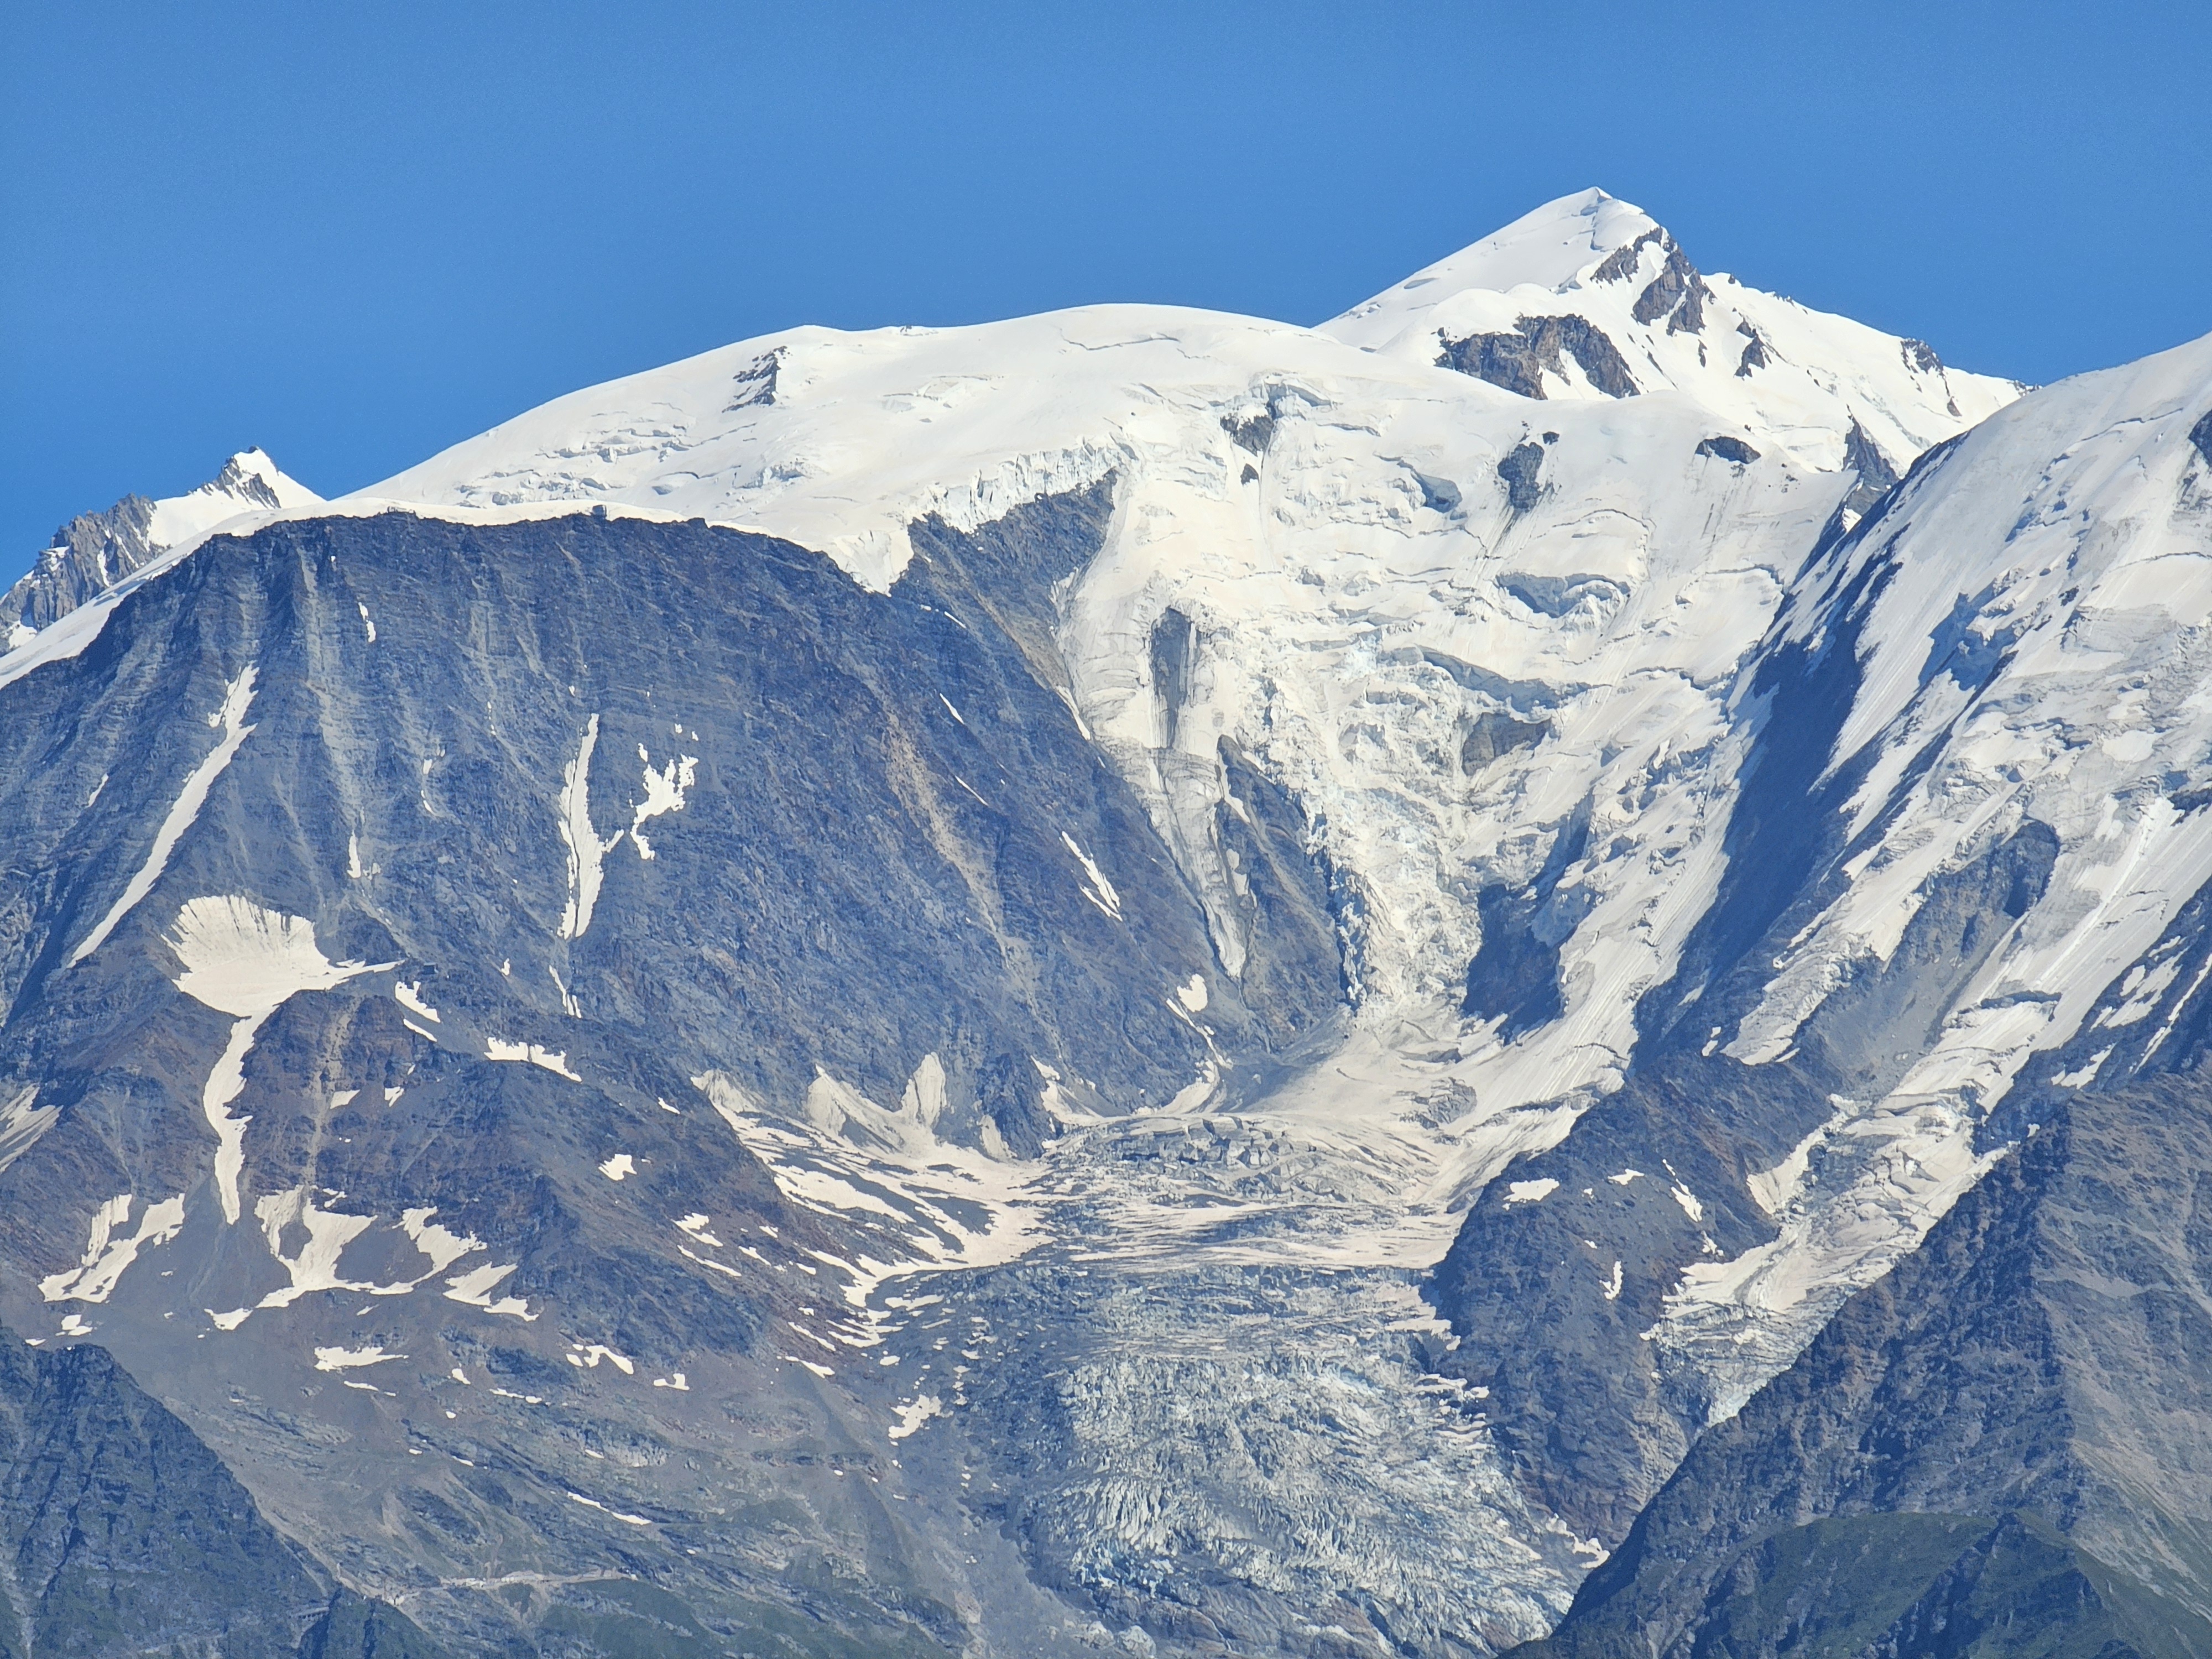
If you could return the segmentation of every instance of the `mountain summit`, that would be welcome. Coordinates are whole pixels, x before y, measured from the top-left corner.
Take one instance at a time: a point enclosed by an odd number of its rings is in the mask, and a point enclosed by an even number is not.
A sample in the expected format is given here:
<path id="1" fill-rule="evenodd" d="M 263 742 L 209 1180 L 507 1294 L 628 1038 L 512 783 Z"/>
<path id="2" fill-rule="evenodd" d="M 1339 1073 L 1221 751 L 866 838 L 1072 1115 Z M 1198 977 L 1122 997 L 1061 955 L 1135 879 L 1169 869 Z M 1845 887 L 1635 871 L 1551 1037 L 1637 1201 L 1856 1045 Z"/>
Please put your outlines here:
<path id="1" fill-rule="evenodd" d="M 616 502 L 770 529 L 826 550 L 870 586 L 895 579 L 905 555 L 905 525 L 935 512 L 964 526 L 1051 490 L 1085 487 L 1109 471 L 1151 477 L 1181 470 L 1194 447 L 1218 446 L 1230 403 L 1266 416 L 1272 399 L 1297 395 L 1364 409 L 1468 402 L 1470 393 L 1425 371 L 1443 369 L 1537 400 L 1684 392 L 1729 455 L 1784 457 L 1806 472 L 1851 472 L 1875 494 L 1926 449 L 2017 396 L 2016 384 L 1946 370 L 1930 349 L 1697 272 L 1668 234 L 1638 210 L 1594 191 L 1554 203 L 1316 331 L 1162 306 L 1098 306 L 964 329 L 791 330 L 558 398 L 361 493 L 364 498 L 497 507 L 568 501 Z"/>
<path id="2" fill-rule="evenodd" d="M 0 657 L 0 1316 L 40 1356 L 98 1344 L 234 1474 L 289 1553 L 253 1616 L 369 1621 L 469 1654 L 1487 1655 L 1539 1638 L 1579 1654 L 1650 1628 L 1688 1656 L 1738 1635 L 1781 1651 L 1809 1601 L 1872 1644 L 2072 1596 L 2084 1640 L 2185 1641 L 2212 1607 L 2201 1444 L 2205 1273 L 2186 1190 L 2212 954 L 2197 635 L 2212 593 L 2212 340 L 2039 392 L 1945 368 L 1932 350 L 1705 273 L 1642 210 L 1593 191 L 1553 204 L 1316 330 L 1177 307 L 1098 306 L 963 329 L 793 330 L 568 394 L 348 498 L 270 496 L 181 532 Z M 1891 1585 L 1846 1569 L 1863 1540 L 1911 1557 Z M 233 1602 L 199 1591 L 179 1629 L 220 1629 Z"/>
<path id="3" fill-rule="evenodd" d="M 1595 189 L 1555 201 L 1322 325 L 1322 331 L 1366 349 L 1410 362 L 1439 362 L 1534 398 L 1610 397 L 1679 392 L 1731 422 L 1753 447 L 1784 450 L 1821 471 L 1851 466 L 1875 495 L 1929 446 L 2002 407 L 2024 388 L 1948 369 L 1928 343 L 1895 337 L 1698 270 L 1671 234 L 1640 209 Z"/>

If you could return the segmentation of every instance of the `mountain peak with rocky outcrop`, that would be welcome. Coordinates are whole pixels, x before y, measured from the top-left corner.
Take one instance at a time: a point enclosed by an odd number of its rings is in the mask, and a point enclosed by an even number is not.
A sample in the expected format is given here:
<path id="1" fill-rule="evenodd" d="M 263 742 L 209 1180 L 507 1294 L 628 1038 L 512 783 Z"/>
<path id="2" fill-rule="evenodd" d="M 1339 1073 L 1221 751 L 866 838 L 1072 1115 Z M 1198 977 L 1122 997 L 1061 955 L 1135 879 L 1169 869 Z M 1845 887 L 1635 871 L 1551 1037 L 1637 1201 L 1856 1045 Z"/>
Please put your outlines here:
<path id="1" fill-rule="evenodd" d="M 1753 453 L 1784 450 L 1818 469 L 1854 471 L 1867 488 L 1854 506 L 1863 508 L 1931 444 L 2000 409 L 2024 389 L 2018 383 L 1950 369 L 1924 342 L 1898 337 L 1698 269 L 1669 231 L 1641 209 L 1595 189 L 1561 198 L 1320 325 L 1322 331 L 1377 355 L 1459 370 L 1534 399 L 1618 398 L 1669 392 L 1690 397 L 1729 426 L 1720 436 Z"/>
<path id="2" fill-rule="evenodd" d="M 166 552 L 242 514 L 314 505 L 322 498 L 281 471 L 261 448 L 252 447 L 233 454 L 211 480 L 180 495 L 155 501 L 131 493 L 106 510 L 82 514 L 58 529 L 32 568 L 0 598 L 0 635 L 11 648 L 27 643 L 36 634 Z"/>

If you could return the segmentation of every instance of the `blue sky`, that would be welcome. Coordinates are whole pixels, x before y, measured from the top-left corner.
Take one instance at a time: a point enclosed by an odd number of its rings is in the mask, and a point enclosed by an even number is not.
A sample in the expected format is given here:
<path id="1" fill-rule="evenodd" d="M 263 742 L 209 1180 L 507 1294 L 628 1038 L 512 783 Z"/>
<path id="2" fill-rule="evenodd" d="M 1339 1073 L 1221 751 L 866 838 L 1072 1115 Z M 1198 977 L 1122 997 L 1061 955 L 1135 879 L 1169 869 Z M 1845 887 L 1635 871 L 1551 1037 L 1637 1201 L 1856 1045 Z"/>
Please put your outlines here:
<path id="1" fill-rule="evenodd" d="M 1316 322 L 1550 198 L 1595 183 L 1653 211 L 1703 265 L 1933 343 L 1963 367 L 2041 380 L 2138 356 L 2212 330 L 2212 7 L 2194 3 L 1709 3 L 997 5 L 383 4 L 329 6 L 0 4 L 0 580 L 18 574 L 61 520 L 127 492 L 176 493 L 252 442 L 326 495 L 362 486 L 559 392 L 796 322 L 952 324 L 1100 300 L 1158 300 Z"/>

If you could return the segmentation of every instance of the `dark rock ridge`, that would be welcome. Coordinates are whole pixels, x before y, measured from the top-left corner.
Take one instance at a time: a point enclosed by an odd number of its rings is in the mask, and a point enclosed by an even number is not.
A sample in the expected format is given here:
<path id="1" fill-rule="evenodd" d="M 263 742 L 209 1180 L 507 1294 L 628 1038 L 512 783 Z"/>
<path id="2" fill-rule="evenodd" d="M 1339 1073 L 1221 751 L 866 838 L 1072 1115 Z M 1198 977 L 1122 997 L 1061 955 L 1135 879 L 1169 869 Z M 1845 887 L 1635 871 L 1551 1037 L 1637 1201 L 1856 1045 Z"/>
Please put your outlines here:
<path id="1" fill-rule="evenodd" d="M 732 398 L 725 409 L 726 413 L 748 408 L 769 408 L 775 404 L 778 378 L 787 352 L 781 347 L 761 356 L 732 377 Z"/>
<path id="2" fill-rule="evenodd" d="M 1668 332 L 1701 332 L 1704 326 L 1704 304 L 1713 296 L 1699 272 L 1692 266 L 1679 246 L 1662 232 L 1659 240 L 1666 255 L 1662 268 L 1639 295 L 1631 311 L 1636 321 L 1648 325 L 1665 317 Z"/>
<path id="3" fill-rule="evenodd" d="M 1190 678 L 1194 653 L 1194 627 L 1188 617 L 1171 607 L 1164 611 L 1152 630 L 1150 655 L 1153 683 L 1162 704 L 1164 747 L 1174 748 L 1181 713 L 1189 699 Z"/>
<path id="4" fill-rule="evenodd" d="M 0 1329 L 0 1546 L 7 1565 L 0 1576 L 0 1654 L 13 1659 L 114 1653 L 216 1653 L 231 1659 L 441 1659 L 444 1650 L 396 1609 L 335 1586 L 320 1565 L 276 1534 L 222 1462 L 172 1413 L 142 1392 L 103 1349 L 88 1343 L 40 1352 Z"/>
<path id="5" fill-rule="evenodd" d="M 1742 349 L 1735 374 L 1738 378 L 1749 379 L 1755 369 L 1767 367 L 1772 361 L 1767 350 L 1764 339 L 1748 322 L 1739 321 L 1738 331 L 1747 340 Z"/>
<path id="6" fill-rule="evenodd" d="M 1644 248 L 1656 244 L 1662 254 L 1660 270 L 1638 295 L 1631 311 L 1636 321 L 1648 325 L 1666 318 L 1668 332 L 1702 332 L 1704 323 L 1703 304 L 1712 298 L 1711 292 L 1680 247 L 1663 228 L 1654 228 L 1616 250 L 1591 272 L 1591 281 L 1613 283 L 1629 280 L 1640 270 Z"/>
<path id="7" fill-rule="evenodd" d="M 1908 368 L 1920 373 L 1941 374 L 1945 368 L 1937 352 L 1927 342 L 1914 338 L 1906 338 L 1901 342 L 1902 356 Z"/>
<path id="8" fill-rule="evenodd" d="M 1686 1651 L 1699 1656 L 1756 1656 L 1761 1659 L 1808 1652 L 1870 1659 L 2191 1659 L 2212 1649 L 2212 1625 L 2154 1595 L 2073 1544 L 2040 1516 L 2021 1511 L 2000 1518 L 1885 1512 L 1820 1521 L 1778 1532 L 1735 1556 L 1713 1586 Z M 1591 1636 L 1586 1626 L 1570 1623 L 1553 1638 L 1513 1650 L 1513 1659 L 1575 1659 L 1651 1650 L 1615 1629 Z"/>
<path id="9" fill-rule="evenodd" d="M 133 493 L 104 511 L 82 514 L 56 532 L 52 545 L 40 553 L 33 567 L 0 599 L 0 630 L 21 624 L 40 629 L 138 568 L 152 554 L 148 535 L 155 504 Z"/>
<path id="10" fill-rule="evenodd" d="M 1869 511 L 1898 481 L 1898 476 L 1888 459 L 1855 419 L 1846 432 L 1844 467 L 1857 475 L 1858 483 L 1846 501 L 1846 507 L 1856 514 Z"/>
<path id="11" fill-rule="evenodd" d="M 40 630 L 141 568 L 161 550 L 151 538 L 157 503 L 133 493 L 104 511 L 82 514 L 56 531 L 52 545 L 40 555 L 33 568 L 0 598 L 0 642 L 18 625 Z M 234 456 L 204 489 L 234 501 L 238 513 L 282 506 L 276 494 L 264 479 L 243 467 Z"/>
<path id="12" fill-rule="evenodd" d="M 1738 465 L 1748 465 L 1759 459 L 1759 453 L 1743 440 L 1726 435 L 1718 435 L 1701 440 L 1697 447 L 1697 453 L 1709 455 Z"/>
<path id="13" fill-rule="evenodd" d="M 1581 316 L 1519 317 L 1513 332 L 1474 334 L 1456 339 L 1441 338 L 1437 363 L 1531 398 L 1546 398 L 1542 378 L 1546 371 L 1565 378 L 1565 359 L 1571 358 L 1595 387 L 1609 397 L 1624 398 L 1637 396 L 1639 390 L 1621 353 L 1608 337 Z"/>
<path id="14" fill-rule="evenodd" d="M 1533 441 L 1519 444 L 1498 463 L 1497 476 L 1505 484 L 1509 506 L 1516 513 L 1526 513 L 1534 506 L 1543 492 L 1540 477 L 1545 457 L 1544 447 Z"/>
<path id="15" fill-rule="evenodd" d="M 1587 1580 L 1570 1617 L 1539 1653 L 1573 1656 L 1635 1650 L 1665 1656 L 1777 1650 L 1724 1644 L 1724 1633 L 1760 1624 L 1778 1631 L 1777 1584 L 1826 1616 L 1889 1614 L 1878 1598 L 1905 1589 L 1890 1625 L 1839 1653 L 2212 1652 L 2212 1126 L 2195 1073 L 2063 1104 L 1935 1227 L 1919 1251 L 1846 1304 L 1796 1364 L 1699 1441 L 1608 1562 Z M 1863 1541 L 1871 1558 L 1820 1565 L 1842 1577 L 1816 1587 L 1812 1557 L 1837 1554 L 1798 1535 L 1818 1522 Z M 1938 1520 L 2016 1512 L 2004 1528 Z M 1917 1575 L 1897 1565 L 1907 1547 L 1922 1552 Z"/>

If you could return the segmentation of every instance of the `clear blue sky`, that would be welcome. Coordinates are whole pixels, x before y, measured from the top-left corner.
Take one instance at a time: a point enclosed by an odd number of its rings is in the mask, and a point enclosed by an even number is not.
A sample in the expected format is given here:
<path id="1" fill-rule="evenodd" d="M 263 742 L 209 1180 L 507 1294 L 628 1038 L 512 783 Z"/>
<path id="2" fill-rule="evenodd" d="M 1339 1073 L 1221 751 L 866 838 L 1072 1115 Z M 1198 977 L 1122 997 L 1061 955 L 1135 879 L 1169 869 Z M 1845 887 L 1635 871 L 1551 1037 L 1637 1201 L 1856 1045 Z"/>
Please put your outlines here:
<path id="1" fill-rule="evenodd" d="M 1260 4 L 580 4 L 459 0 L 433 5 L 0 3 L 0 580 L 13 580 L 63 519 L 127 492 L 176 493 L 252 442 L 326 495 L 360 487 L 557 392 L 793 323 L 957 323 L 1099 300 L 1170 301 L 1316 322 L 1554 195 L 1595 183 L 1653 211 L 1702 264 L 1932 343 L 1962 366 L 2039 380 L 2136 356 L 2212 329 L 2212 5 L 2178 3 L 1765 3 Z"/>

